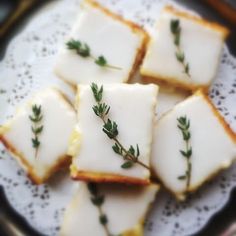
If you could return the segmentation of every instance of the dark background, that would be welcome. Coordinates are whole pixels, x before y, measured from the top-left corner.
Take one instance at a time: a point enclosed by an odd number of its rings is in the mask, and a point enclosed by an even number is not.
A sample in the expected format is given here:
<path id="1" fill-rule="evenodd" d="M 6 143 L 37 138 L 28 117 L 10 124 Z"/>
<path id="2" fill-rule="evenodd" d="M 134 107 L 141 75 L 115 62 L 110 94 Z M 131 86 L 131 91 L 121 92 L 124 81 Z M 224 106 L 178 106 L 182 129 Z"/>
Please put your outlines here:
<path id="1" fill-rule="evenodd" d="M 24 218 L 18 215 L 9 205 L 4 195 L 4 190 L 0 186 L 0 236 L 36 236 L 41 235 L 34 231 L 27 223 Z M 225 230 L 234 222 L 236 222 L 236 188 L 231 195 L 230 200 L 226 206 L 219 212 L 214 216 L 211 219 L 205 227 L 197 234 L 194 236 L 216 236 L 220 235 Z M 231 34 L 227 41 L 227 44 L 232 54 L 236 56 L 236 26 L 228 21 L 220 14 L 214 10 L 203 0 L 175 0 L 179 3 L 189 7 L 196 11 L 200 14 L 207 19 L 215 21 L 220 23 L 226 26 L 231 29 Z M 43 0 L 34 1 L 36 4 L 22 17 L 17 22 L 7 33 L 4 37 L 0 37 L 0 59 L 3 58 L 7 45 L 10 39 L 19 32 L 21 31 L 24 26 L 30 18 L 44 3 L 49 1 Z M 0 28 L 4 24 L 4 20 L 11 14 L 11 11 L 15 9 L 20 0 L 0 0 Z M 236 8 L 236 0 L 226 0 L 230 3 Z"/>

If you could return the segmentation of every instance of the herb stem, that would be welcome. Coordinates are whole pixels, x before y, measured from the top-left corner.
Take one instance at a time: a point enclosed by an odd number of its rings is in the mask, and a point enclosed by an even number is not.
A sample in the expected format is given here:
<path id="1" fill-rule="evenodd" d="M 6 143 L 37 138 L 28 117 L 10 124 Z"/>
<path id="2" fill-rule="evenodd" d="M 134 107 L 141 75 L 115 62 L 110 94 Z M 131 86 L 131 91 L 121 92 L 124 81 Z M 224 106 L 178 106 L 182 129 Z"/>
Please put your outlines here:
<path id="1" fill-rule="evenodd" d="M 103 58 L 105 61 L 106 59 L 102 56 L 101 56 L 97 58 L 92 55 L 88 56 L 95 61 L 95 63 L 101 66 L 104 66 L 111 69 L 120 70 L 123 68 L 115 66 L 108 64 L 109 63 L 105 62 L 105 65 L 102 65 L 98 64 L 99 62 L 99 58 Z M 101 60 L 103 59 L 100 59 Z"/>
<path id="2" fill-rule="evenodd" d="M 113 139 L 120 147 L 124 152 L 126 154 L 123 156 L 126 160 L 131 161 L 132 161 L 140 165 L 149 170 L 151 169 L 145 164 L 137 159 L 136 158 L 135 156 L 130 154 L 119 141 L 117 138 L 113 138 Z"/>
<path id="3" fill-rule="evenodd" d="M 102 206 L 105 200 L 105 196 L 100 194 L 97 185 L 95 183 L 91 183 L 91 182 L 87 184 L 87 186 L 91 196 L 90 199 L 94 206 L 96 206 L 98 210 L 99 214 L 99 219 L 98 219 L 100 223 L 103 227 L 105 231 L 106 235 L 106 236 L 110 236 L 112 235 L 109 231 L 107 224 L 108 224 L 108 220 L 107 216 L 103 211 Z"/>
<path id="4" fill-rule="evenodd" d="M 36 148 L 35 146 L 35 156 L 34 154 L 35 160 L 37 158 L 38 154 L 39 147 L 40 143 Z M 34 140 L 38 140 L 38 136 L 34 131 Z M 34 122 L 34 126 L 32 126 L 32 129 L 36 130 L 37 128 L 37 126 Z"/>
<path id="5" fill-rule="evenodd" d="M 32 124 L 31 129 L 34 136 L 31 140 L 32 141 L 32 145 L 35 150 L 35 158 L 37 158 L 39 149 L 39 147 L 41 143 L 39 139 L 39 135 L 43 130 L 43 125 L 40 124 L 43 118 L 43 115 L 41 114 L 42 110 L 41 109 L 41 105 L 36 105 L 35 103 L 32 107 L 32 115 L 29 116 L 30 121 L 31 119 Z"/>
<path id="6" fill-rule="evenodd" d="M 84 58 L 91 58 L 94 62 L 96 64 L 101 67 L 104 67 L 117 70 L 121 70 L 122 68 L 116 66 L 110 65 L 107 61 L 107 59 L 102 55 L 101 55 L 97 57 L 93 56 L 91 53 L 90 47 L 85 43 L 78 40 L 71 39 L 71 40 L 66 43 L 68 49 L 71 50 L 75 50 L 77 54 Z"/>
<path id="7" fill-rule="evenodd" d="M 189 65 L 185 60 L 185 55 L 183 60 L 182 58 L 177 56 L 178 55 L 184 55 L 184 54 L 181 48 L 180 49 L 180 45 L 177 45 L 176 47 L 177 51 L 176 52 L 176 56 L 177 60 L 181 63 L 184 69 L 183 73 L 184 73 L 190 78 L 189 70 L 188 67 L 189 69 Z"/>
<path id="8" fill-rule="evenodd" d="M 123 155 L 123 158 L 126 160 L 134 162 L 140 165 L 149 170 L 151 169 L 147 166 L 147 165 L 140 161 L 133 155 L 130 154 L 126 149 L 115 136 L 114 138 L 112 138 L 115 142 L 116 143 L 117 143 L 122 150 L 123 152 L 124 150 L 125 155 Z M 101 116 L 101 118 L 104 124 L 105 125 L 107 121 L 105 120 L 104 116 Z M 98 103 L 98 105 L 100 104 L 102 103 Z"/>
<path id="9" fill-rule="evenodd" d="M 191 134 L 189 128 L 190 130 L 190 121 L 186 116 L 182 116 L 178 118 L 177 119 L 178 123 L 177 126 L 181 131 L 183 139 L 185 142 L 185 150 L 180 150 L 181 155 L 186 159 L 187 169 L 184 174 L 178 177 L 179 180 L 185 180 L 186 182 L 186 187 L 185 191 L 187 195 L 190 186 L 191 180 L 192 165 L 191 160 L 192 152 L 192 148 L 190 144 Z"/>
<path id="10" fill-rule="evenodd" d="M 128 150 L 124 147 L 118 139 L 117 137 L 118 135 L 118 127 L 116 123 L 116 122 L 110 120 L 107 116 L 110 110 L 110 108 L 107 104 L 103 103 L 102 104 L 103 87 L 102 85 L 99 89 L 97 85 L 98 84 L 92 83 L 91 88 L 94 98 L 97 103 L 98 104 L 93 106 L 93 110 L 96 115 L 103 121 L 103 132 L 106 133 L 109 138 L 115 141 L 115 143 L 112 147 L 113 151 L 119 155 L 122 156 L 125 161 L 121 166 L 121 167 L 125 169 L 129 168 L 133 166 L 133 164 L 138 164 L 147 169 L 150 170 L 150 167 L 149 167 L 138 159 L 138 158 L 140 154 L 138 145 L 136 145 L 136 151 L 132 145 L 131 144 Z"/>
<path id="11" fill-rule="evenodd" d="M 107 63 L 106 67 L 111 69 L 120 70 L 123 68 L 115 66 L 108 64 Z"/>
<path id="12" fill-rule="evenodd" d="M 103 227 L 105 231 L 106 235 L 106 236 L 110 236 L 111 235 L 108 228 L 107 224 L 103 224 Z M 105 215 L 103 211 L 101 206 L 98 206 L 98 209 L 100 217 Z"/>
<path id="13" fill-rule="evenodd" d="M 175 55 L 178 62 L 182 64 L 184 70 L 183 73 L 185 73 L 190 79 L 191 77 L 189 71 L 189 63 L 186 62 L 186 58 L 184 53 L 180 46 L 180 42 L 181 30 L 180 21 L 177 19 L 172 19 L 170 23 L 170 30 L 173 36 L 173 41 L 175 45 L 176 49 Z"/>
<path id="14" fill-rule="evenodd" d="M 187 176 L 186 187 L 186 191 L 188 191 L 190 185 L 191 179 L 191 173 L 190 175 L 191 171 L 191 163 L 190 158 L 186 158 L 187 164 Z M 189 140 L 187 141 L 186 142 L 186 150 L 189 150 L 190 148 Z"/>

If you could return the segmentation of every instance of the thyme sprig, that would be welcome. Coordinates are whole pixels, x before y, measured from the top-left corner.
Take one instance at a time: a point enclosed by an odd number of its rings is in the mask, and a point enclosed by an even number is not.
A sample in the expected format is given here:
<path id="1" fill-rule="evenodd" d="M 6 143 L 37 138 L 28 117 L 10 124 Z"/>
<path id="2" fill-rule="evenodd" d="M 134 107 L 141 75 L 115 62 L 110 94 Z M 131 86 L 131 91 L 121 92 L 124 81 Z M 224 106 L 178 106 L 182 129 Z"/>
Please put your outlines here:
<path id="1" fill-rule="evenodd" d="M 189 71 L 189 63 L 186 62 L 186 58 L 184 53 L 180 46 L 181 29 L 180 22 L 178 19 L 172 19 L 170 23 L 170 29 L 173 36 L 175 47 L 176 45 L 176 50 L 175 54 L 176 58 L 182 65 L 184 69 L 184 71 L 183 71 L 189 78 L 191 77 Z"/>
<path id="2" fill-rule="evenodd" d="M 97 56 L 99 57 L 94 57 L 91 53 L 90 47 L 85 43 L 78 40 L 70 39 L 66 44 L 68 49 L 71 50 L 75 50 L 77 54 L 81 56 L 82 57 L 86 58 L 90 58 L 94 60 L 94 63 L 101 67 L 104 67 L 112 69 L 121 70 L 121 68 L 119 67 L 108 64 L 107 60 L 103 55 Z"/>
<path id="3" fill-rule="evenodd" d="M 178 118 L 177 117 L 178 124 L 177 126 L 181 131 L 183 139 L 185 142 L 185 150 L 180 150 L 180 152 L 184 158 L 186 158 L 187 165 L 187 169 L 184 175 L 179 176 L 178 179 L 181 180 L 186 180 L 186 193 L 188 190 L 190 185 L 191 177 L 192 166 L 191 161 L 192 152 L 192 148 L 190 144 L 191 134 L 189 128 L 190 130 L 190 121 L 186 116 L 182 116 Z"/>
<path id="4" fill-rule="evenodd" d="M 90 193 L 91 197 L 90 199 L 93 204 L 98 208 L 99 214 L 99 221 L 102 226 L 103 226 L 107 236 L 109 236 L 111 235 L 107 226 L 108 220 L 107 216 L 106 215 L 103 211 L 102 206 L 105 200 L 105 199 L 104 195 L 102 195 L 98 192 L 97 185 L 95 183 L 91 183 L 91 182 L 87 184 L 88 189 Z"/>
<path id="5" fill-rule="evenodd" d="M 90 193 L 91 197 L 90 199 L 93 204 L 98 208 L 99 214 L 99 221 L 100 223 L 104 228 L 106 235 L 107 236 L 122 236 L 121 234 L 117 235 L 111 234 L 109 230 L 107 225 L 109 221 L 107 216 L 104 212 L 102 208 L 102 206 L 105 201 L 105 196 L 99 193 L 99 191 L 97 185 L 94 183 L 91 182 L 87 184 L 88 189 Z"/>
<path id="6" fill-rule="evenodd" d="M 134 164 L 138 164 L 142 166 L 147 169 L 151 169 L 148 166 L 139 160 L 140 152 L 138 143 L 134 149 L 134 145 L 130 145 L 128 149 L 125 148 L 118 139 L 118 133 L 119 135 L 118 127 L 117 123 L 108 118 L 107 116 L 110 110 L 110 105 L 109 107 L 106 103 L 102 102 L 103 92 L 103 87 L 102 85 L 99 89 L 97 85 L 98 84 L 92 83 L 91 88 L 95 100 L 97 104 L 93 106 L 93 110 L 95 114 L 99 117 L 100 117 L 103 122 L 103 132 L 111 139 L 115 141 L 114 145 L 112 147 L 113 151 L 117 154 L 123 157 L 124 161 L 124 162 L 121 166 L 121 168 L 126 169 L 131 168 Z"/>
<path id="7" fill-rule="evenodd" d="M 37 105 L 36 104 L 32 105 L 32 115 L 29 116 L 30 121 L 31 119 L 32 124 L 31 129 L 34 135 L 35 136 L 31 139 L 32 141 L 32 145 L 34 149 L 35 147 L 35 158 L 37 157 L 38 153 L 39 147 L 41 143 L 39 139 L 39 135 L 43 130 L 43 125 L 41 125 L 41 122 L 43 118 L 41 107 L 41 105 Z"/>

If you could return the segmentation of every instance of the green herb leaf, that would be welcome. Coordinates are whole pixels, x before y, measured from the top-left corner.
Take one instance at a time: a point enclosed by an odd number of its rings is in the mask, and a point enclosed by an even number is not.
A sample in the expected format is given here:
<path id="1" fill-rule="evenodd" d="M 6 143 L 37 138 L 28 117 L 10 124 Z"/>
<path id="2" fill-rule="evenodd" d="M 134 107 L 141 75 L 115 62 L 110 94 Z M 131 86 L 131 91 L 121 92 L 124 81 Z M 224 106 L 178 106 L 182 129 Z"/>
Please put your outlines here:
<path id="1" fill-rule="evenodd" d="M 91 200 L 92 201 L 94 205 L 99 206 L 101 206 L 104 202 L 104 196 L 95 196 L 97 197 L 92 197 Z"/>
<path id="2" fill-rule="evenodd" d="M 40 144 L 40 142 L 37 137 L 32 139 L 32 143 L 34 148 L 38 148 Z"/>
<path id="3" fill-rule="evenodd" d="M 107 135 L 110 139 L 114 139 L 118 134 L 118 127 L 116 123 L 116 122 L 113 121 L 113 123 L 109 118 L 106 123 L 103 126 L 103 132 L 107 134 Z"/>
<path id="4" fill-rule="evenodd" d="M 104 203 L 105 199 L 106 198 L 102 195 L 100 195 L 96 184 L 91 182 L 87 184 L 88 189 L 91 195 L 90 199 L 93 204 L 98 208 L 99 215 L 99 219 L 98 219 L 101 225 L 103 225 L 105 231 L 108 236 L 112 236 L 112 235 L 109 231 L 108 227 L 106 226 L 108 222 L 108 219 L 105 213 L 103 212 L 102 205 Z"/>
<path id="5" fill-rule="evenodd" d="M 122 155 L 122 150 L 118 144 L 116 142 L 112 147 L 113 151 L 116 153 L 120 155 Z"/>
<path id="6" fill-rule="evenodd" d="M 115 142 L 112 148 L 115 153 L 123 157 L 126 162 L 120 167 L 125 168 L 130 168 L 135 163 L 137 163 L 147 169 L 150 169 L 147 165 L 138 160 L 138 158 L 140 154 L 140 152 L 138 144 L 136 146 L 136 151 L 133 145 L 130 145 L 128 151 L 119 141 L 117 136 L 119 135 L 118 126 L 116 122 L 109 119 L 107 116 L 110 110 L 110 108 L 107 104 L 102 102 L 103 94 L 103 86 L 99 87 L 94 83 L 91 84 L 91 89 L 95 100 L 97 104 L 92 107 L 93 110 L 96 116 L 100 117 L 103 122 L 103 131 L 109 138 L 114 140 Z"/>
<path id="7" fill-rule="evenodd" d="M 178 176 L 178 179 L 181 180 L 186 180 L 187 176 L 186 178 L 186 175 L 181 175 L 183 176 Z"/>
<path id="8" fill-rule="evenodd" d="M 85 43 L 80 42 L 82 41 L 72 39 L 66 43 L 68 49 L 71 50 L 76 50 L 77 54 L 81 56 L 82 57 L 89 57 L 90 55 L 90 50 L 89 46 Z"/>
<path id="9" fill-rule="evenodd" d="M 189 128 L 190 130 L 190 121 L 186 116 L 182 116 L 178 118 L 177 119 L 178 123 L 177 126 L 180 130 L 182 134 L 183 139 L 185 142 L 185 146 L 186 144 L 185 150 L 180 150 L 181 155 L 186 158 L 187 164 L 187 170 L 185 171 L 185 175 L 179 176 L 178 179 L 181 180 L 186 180 L 186 192 L 187 192 L 190 184 L 192 165 L 190 159 L 192 155 L 192 148 L 189 143 L 190 142 L 191 134 Z"/>
<path id="10" fill-rule="evenodd" d="M 176 57 L 178 61 L 183 62 L 184 62 L 185 58 L 184 54 L 181 52 L 176 52 Z"/>
<path id="11" fill-rule="evenodd" d="M 128 154 L 135 155 L 135 150 L 133 146 L 131 145 L 128 151 L 130 153 Z"/>
<path id="12" fill-rule="evenodd" d="M 180 153 L 185 157 L 189 157 L 189 155 L 188 151 L 186 151 L 180 150 Z"/>
<path id="13" fill-rule="evenodd" d="M 42 133 L 43 129 L 43 125 L 40 125 L 41 120 L 42 122 L 43 117 L 41 113 L 42 112 L 41 107 L 41 105 L 39 105 L 33 104 L 31 110 L 32 108 L 32 113 L 29 117 L 30 121 L 34 124 L 31 127 L 32 133 L 34 134 L 34 138 L 31 139 L 33 148 L 35 148 L 35 157 L 37 157 L 38 149 L 41 143 L 40 144 L 39 138 L 39 134 Z"/>
<path id="14" fill-rule="evenodd" d="M 180 26 L 180 21 L 178 19 L 175 19 L 171 20 L 170 28 L 172 33 L 173 34 L 177 34 L 175 33 L 179 32 Z"/>
<path id="15" fill-rule="evenodd" d="M 181 34 L 181 30 L 180 21 L 177 19 L 172 19 L 170 22 L 170 30 L 173 36 L 173 41 L 176 47 L 176 49 L 175 56 L 178 61 L 182 64 L 184 70 L 183 71 L 190 79 L 189 68 L 189 62 L 188 64 L 185 60 L 185 55 L 183 51 L 180 46 Z"/>
<path id="16" fill-rule="evenodd" d="M 89 191 L 91 195 L 97 195 L 98 192 L 97 187 L 95 183 L 89 182 L 87 185 Z"/>
<path id="17" fill-rule="evenodd" d="M 181 45 L 180 44 L 180 30 L 178 33 L 177 32 L 174 40 L 174 44 L 177 46 Z"/>
<path id="18" fill-rule="evenodd" d="M 132 167 L 133 166 L 133 162 L 129 161 L 127 161 L 120 166 L 124 169 L 128 169 Z"/>
<path id="19" fill-rule="evenodd" d="M 91 55 L 91 51 L 89 45 L 85 43 L 78 40 L 70 39 L 66 44 L 68 50 L 72 50 L 76 51 L 76 53 L 82 57 L 86 58 L 88 57 L 94 60 L 94 63 L 101 67 L 105 67 L 107 68 L 120 70 L 121 68 L 114 66 L 108 64 L 106 58 L 102 55 L 97 58 Z"/>
<path id="20" fill-rule="evenodd" d="M 105 67 L 107 65 L 107 61 L 104 56 L 99 56 L 95 61 L 96 64 L 102 67 Z"/>
<path id="21" fill-rule="evenodd" d="M 71 39 L 71 40 L 66 43 L 68 49 L 73 50 L 78 50 L 81 46 L 81 42 L 78 40 Z"/>
<path id="22" fill-rule="evenodd" d="M 108 222 L 107 216 L 104 214 L 99 217 L 100 221 L 100 222 L 102 225 L 106 225 Z"/>
<path id="23" fill-rule="evenodd" d="M 99 89 L 97 85 L 98 84 L 92 83 L 91 88 L 93 93 L 94 99 L 95 97 L 96 102 L 100 103 L 102 99 L 103 91 L 103 87 L 102 85 Z"/>
<path id="24" fill-rule="evenodd" d="M 137 155 L 135 156 L 139 157 L 140 155 L 139 147 L 137 143 L 136 147 L 136 151 Z"/>

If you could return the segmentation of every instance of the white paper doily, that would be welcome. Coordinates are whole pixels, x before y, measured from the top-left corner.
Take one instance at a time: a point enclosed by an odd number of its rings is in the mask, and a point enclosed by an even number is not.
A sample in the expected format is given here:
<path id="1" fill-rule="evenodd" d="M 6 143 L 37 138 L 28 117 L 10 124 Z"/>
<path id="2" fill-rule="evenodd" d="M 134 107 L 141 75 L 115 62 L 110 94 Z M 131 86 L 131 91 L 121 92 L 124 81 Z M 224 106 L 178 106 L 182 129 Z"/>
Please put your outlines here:
<path id="1" fill-rule="evenodd" d="M 47 5 L 39 11 L 25 28 L 22 33 L 13 39 L 9 46 L 4 59 L 0 64 L 1 77 L 0 92 L 0 123 L 10 116 L 18 104 L 23 101 L 37 89 L 52 85 L 58 86 L 73 99 L 73 94 L 70 88 L 66 85 L 53 74 L 53 67 L 58 49 L 61 45 L 65 36 L 69 31 L 79 11 L 79 0 L 60 0 Z M 7 196 L 10 202 L 18 212 L 26 218 L 32 226 L 44 234 L 50 236 L 57 235 L 63 215 L 63 211 L 71 196 L 73 188 L 67 173 L 58 173 L 48 184 L 41 186 L 33 186 L 18 165 L 5 151 L 1 145 L 0 150 L 0 185 L 3 185 Z M 146 224 L 146 231 L 145 235 L 150 236 L 190 235 L 202 228 L 209 218 L 227 202 L 231 190 L 236 184 L 236 166 L 233 167 L 209 183 L 199 191 L 187 203 L 177 203 L 174 198 L 167 193 L 163 192 L 159 194 Z M 236 59 L 231 56 L 227 48 L 225 46 L 217 79 L 211 89 L 210 96 L 227 121 L 236 133 Z M 144 26 L 147 30 L 151 31 L 163 5 L 172 2 L 171 0 L 100 0 L 110 9 Z"/>

